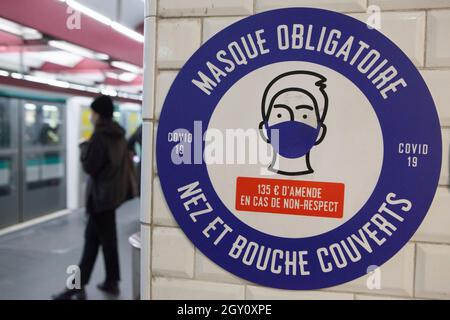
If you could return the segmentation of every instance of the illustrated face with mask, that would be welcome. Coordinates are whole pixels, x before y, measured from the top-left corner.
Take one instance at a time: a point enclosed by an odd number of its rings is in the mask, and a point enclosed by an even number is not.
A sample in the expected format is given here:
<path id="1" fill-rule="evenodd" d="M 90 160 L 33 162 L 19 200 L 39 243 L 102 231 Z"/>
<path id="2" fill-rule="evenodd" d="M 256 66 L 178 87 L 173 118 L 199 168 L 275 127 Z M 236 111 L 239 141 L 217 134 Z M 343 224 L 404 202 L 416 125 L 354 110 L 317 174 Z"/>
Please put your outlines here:
<path id="1" fill-rule="evenodd" d="M 268 120 L 264 124 L 268 134 L 268 139 L 278 154 L 287 158 L 299 158 L 305 155 L 315 144 L 319 135 L 320 129 L 319 115 L 317 103 L 314 97 L 306 91 L 299 89 L 287 89 L 279 92 L 272 100 L 271 109 Z"/>
<path id="2" fill-rule="evenodd" d="M 263 119 L 260 123 L 259 127 L 262 138 L 271 145 L 274 151 L 274 157 L 269 170 L 283 175 L 300 175 L 314 172 L 311 166 L 309 154 L 314 145 L 318 144 L 324 139 L 327 129 L 324 123 L 328 105 L 328 98 L 325 92 L 326 84 L 326 78 L 314 72 L 298 70 L 285 73 L 280 75 L 271 81 L 265 90 L 262 100 L 262 115 Z"/>

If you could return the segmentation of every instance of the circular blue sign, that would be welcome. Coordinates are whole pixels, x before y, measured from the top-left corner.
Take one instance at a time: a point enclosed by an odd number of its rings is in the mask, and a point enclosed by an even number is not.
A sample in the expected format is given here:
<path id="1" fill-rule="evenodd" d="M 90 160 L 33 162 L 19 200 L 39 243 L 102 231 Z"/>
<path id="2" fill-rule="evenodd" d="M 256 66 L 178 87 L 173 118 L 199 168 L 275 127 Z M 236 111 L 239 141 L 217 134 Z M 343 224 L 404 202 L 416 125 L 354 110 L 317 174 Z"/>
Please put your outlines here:
<path id="1" fill-rule="evenodd" d="M 237 22 L 216 34 L 194 53 L 178 74 L 165 100 L 158 127 L 156 149 L 158 173 L 165 198 L 174 217 L 187 236 L 204 255 L 226 270 L 246 280 L 270 287 L 289 289 L 316 289 L 338 285 L 360 277 L 386 262 L 400 250 L 414 234 L 427 213 L 437 188 L 441 165 L 441 130 L 434 102 L 420 74 L 405 54 L 380 32 L 353 18 L 331 11 L 306 8 L 289 8 L 260 13 Z M 204 157 L 207 140 L 204 135 L 219 104 L 226 115 L 237 122 L 247 114 L 259 113 L 254 126 L 262 134 L 257 138 L 273 148 L 274 154 L 295 166 L 303 160 L 301 169 L 269 166 L 274 176 L 254 176 L 234 178 L 223 187 L 236 195 L 236 203 L 230 206 L 218 192 Z M 352 163 L 352 155 L 347 157 L 347 167 L 357 166 L 362 174 L 377 172 L 373 187 L 358 209 L 350 212 L 348 199 L 358 196 L 358 183 L 362 187 L 361 177 L 354 177 L 352 188 L 339 180 L 339 172 L 322 181 L 312 174 L 320 175 L 321 169 L 314 166 L 313 151 L 326 143 L 330 137 L 343 135 L 338 118 L 348 107 L 358 111 L 358 101 L 352 90 L 332 95 L 334 79 L 340 78 L 356 88 L 369 103 L 380 133 L 380 149 L 355 142 L 354 154 L 360 156 L 373 154 L 379 157 L 380 169 L 375 171 L 368 159 L 366 168 L 362 162 Z M 298 237 L 272 233 L 257 226 L 277 220 L 287 216 L 291 219 L 305 219 L 295 229 L 307 228 L 309 219 L 318 226 L 333 222 L 335 227 Z M 300 207 L 278 206 L 287 198 L 263 197 L 277 189 L 294 190 L 290 200 L 302 201 Z M 340 148 L 328 142 L 327 156 L 320 159 L 322 168 L 333 168 L 335 159 L 340 157 Z M 238 90 L 259 103 L 232 105 L 224 98 L 233 90 Z M 346 127 L 356 126 L 371 135 L 372 126 L 364 129 L 366 118 L 355 113 L 346 116 Z M 260 212 L 256 224 L 247 223 L 238 217 L 237 212 Z M 273 205 L 239 201 L 245 192 L 254 195 L 249 198 L 278 203 Z M 263 71 L 281 65 L 289 68 L 266 78 Z M 253 74 L 257 75 L 253 82 L 242 82 Z M 358 133 L 352 132 L 354 139 L 358 140 Z M 274 131 L 280 142 L 275 144 Z M 294 227 L 286 222 L 285 229 Z M 233 164 L 221 164 L 229 169 Z M 323 70 L 331 70 L 325 77 Z M 261 190 L 265 186 L 273 191 Z"/>

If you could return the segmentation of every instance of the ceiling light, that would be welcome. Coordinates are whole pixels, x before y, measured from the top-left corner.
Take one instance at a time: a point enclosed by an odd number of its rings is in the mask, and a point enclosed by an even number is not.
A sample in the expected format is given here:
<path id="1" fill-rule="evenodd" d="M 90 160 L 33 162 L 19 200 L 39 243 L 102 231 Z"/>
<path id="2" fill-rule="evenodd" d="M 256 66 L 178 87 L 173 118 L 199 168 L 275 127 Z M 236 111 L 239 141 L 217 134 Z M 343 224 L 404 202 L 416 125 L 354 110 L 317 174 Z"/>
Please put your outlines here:
<path id="1" fill-rule="evenodd" d="M 102 23 L 107 25 L 111 25 L 112 21 L 111 19 L 87 7 L 81 4 L 76 1 L 70 0 L 66 0 L 67 5 L 73 8 L 74 10 L 79 11 L 84 14 Z"/>
<path id="2" fill-rule="evenodd" d="M 49 85 L 64 88 L 69 88 L 70 86 L 69 82 L 52 79 L 49 79 L 47 83 Z"/>
<path id="3" fill-rule="evenodd" d="M 69 88 L 81 91 L 86 91 L 87 87 L 82 85 L 74 84 L 69 84 Z"/>
<path id="4" fill-rule="evenodd" d="M 59 1 L 64 2 L 73 9 L 82 13 L 106 25 L 111 26 L 115 30 L 120 33 L 136 41 L 143 43 L 144 41 L 144 36 L 136 31 L 129 28 L 87 7 L 74 0 L 61 0 Z"/>
<path id="5" fill-rule="evenodd" d="M 112 72 L 107 72 L 105 73 L 106 77 L 117 80 L 118 78 L 119 80 L 119 77 L 116 73 Z"/>
<path id="6" fill-rule="evenodd" d="M 0 19 L 0 30 L 10 33 L 23 38 L 23 39 L 30 40 L 40 39 L 42 38 L 42 34 L 37 31 L 37 30 L 23 26 L 14 22 L 1 18 Z"/>
<path id="7" fill-rule="evenodd" d="M 15 79 L 23 79 L 24 75 L 23 77 L 23 74 L 18 73 L 14 72 L 15 73 L 11 73 L 11 77 Z"/>
<path id="8" fill-rule="evenodd" d="M 126 82 L 130 82 L 136 79 L 137 75 L 134 73 L 129 72 L 125 72 L 121 74 L 120 74 L 118 78 L 121 81 Z"/>
<path id="9" fill-rule="evenodd" d="M 44 78 L 28 75 L 24 76 L 24 79 L 28 81 L 39 83 L 46 84 L 48 83 L 48 80 Z"/>
<path id="10" fill-rule="evenodd" d="M 135 65 L 121 61 L 112 61 L 111 64 L 114 67 L 127 71 L 135 73 L 142 73 L 142 69 L 139 67 Z"/>
<path id="11" fill-rule="evenodd" d="M 129 94 L 124 92 L 120 92 L 119 94 L 118 92 L 118 96 L 124 98 L 129 98 Z"/>
<path id="12" fill-rule="evenodd" d="M 95 87 L 87 87 L 86 90 L 87 92 L 96 93 L 100 93 L 100 89 Z"/>
<path id="13" fill-rule="evenodd" d="M 94 93 L 102 93 L 114 97 L 119 96 L 117 97 L 125 98 L 142 101 L 142 95 L 132 94 L 122 91 L 118 91 L 113 87 L 107 86 L 102 88 L 86 86 L 59 80 L 36 75 L 24 74 L 15 72 L 9 73 L 8 71 L 0 69 L 0 76 L 9 77 L 26 81 L 34 82 L 48 85 L 63 88 L 68 88 L 80 91 Z M 29 104 L 25 107 L 30 110 L 37 107 L 33 104 Z"/>
<path id="14" fill-rule="evenodd" d="M 102 53 L 95 53 L 95 55 L 96 59 L 101 60 L 108 60 L 110 58 L 109 55 Z"/>
<path id="15" fill-rule="evenodd" d="M 129 72 L 124 72 L 119 75 L 117 73 L 111 72 L 107 72 L 106 71 L 105 76 L 112 79 L 119 80 L 123 82 L 130 82 L 134 80 L 137 76 L 135 73 Z"/>
<path id="16" fill-rule="evenodd" d="M 93 59 L 105 60 L 109 59 L 109 56 L 105 54 L 97 53 L 90 50 L 70 43 L 63 41 L 50 40 L 47 44 L 55 48 L 75 54 L 86 58 Z"/>
<path id="17" fill-rule="evenodd" d="M 72 68 L 76 66 L 80 62 L 85 58 L 78 55 L 68 52 L 60 50 L 49 50 L 45 51 L 27 52 L 25 53 L 25 57 L 36 59 L 37 61 L 48 62 L 62 66 Z"/>
<path id="18" fill-rule="evenodd" d="M 70 86 L 71 85 L 67 82 L 54 79 L 41 77 L 29 75 L 27 75 L 23 76 L 24 81 L 25 80 L 38 83 L 45 84 L 52 86 L 54 86 L 64 88 L 69 88 Z"/>
<path id="19" fill-rule="evenodd" d="M 102 88 L 101 91 L 102 94 L 105 95 L 113 96 L 114 97 L 118 95 L 117 91 L 111 88 L 105 87 L 106 88 Z"/>
<path id="20" fill-rule="evenodd" d="M 42 107 L 43 111 L 52 112 L 58 111 L 58 107 L 53 105 L 43 105 Z"/>
<path id="21" fill-rule="evenodd" d="M 35 40 L 42 39 L 42 34 L 36 30 L 35 29 L 27 28 L 23 27 L 25 28 L 22 28 L 22 38 L 26 40 Z"/>
<path id="22" fill-rule="evenodd" d="M 141 34 L 123 25 L 116 22 L 112 22 L 111 27 L 115 30 L 121 33 L 126 36 L 135 40 L 142 43 L 144 42 L 144 36 Z"/>

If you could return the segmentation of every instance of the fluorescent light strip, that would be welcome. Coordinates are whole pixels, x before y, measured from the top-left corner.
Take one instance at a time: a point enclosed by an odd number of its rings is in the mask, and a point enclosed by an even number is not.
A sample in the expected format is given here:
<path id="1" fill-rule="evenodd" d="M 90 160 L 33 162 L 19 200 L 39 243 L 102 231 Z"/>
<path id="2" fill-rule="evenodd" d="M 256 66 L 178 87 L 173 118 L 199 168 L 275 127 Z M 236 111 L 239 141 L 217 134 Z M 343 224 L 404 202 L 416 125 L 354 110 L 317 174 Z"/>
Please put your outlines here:
<path id="1" fill-rule="evenodd" d="M 125 82 L 130 82 L 134 80 L 138 76 L 134 73 L 130 72 L 124 72 L 119 75 L 113 72 L 107 72 L 106 71 L 105 76 L 112 79 L 119 80 Z"/>
<path id="2" fill-rule="evenodd" d="M 114 97 L 118 95 L 117 91 L 111 88 L 102 88 L 101 91 L 102 94 L 105 95 L 113 96 Z"/>
<path id="3" fill-rule="evenodd" d="M 64 41 L 60 41 L 52 40 L 48 42 L 49 45 L 55 48 L 75 54 L 86 58 L 94 59 L 105 60 L 109 59 L 109 56 L 105 54 L 99 53 L 94 52 L 90 50 L 70 43 Z"/>
<path id="4" fill-rule="evenodd" d="M 134 73 L 129 72 L 125 72 L 118 76 L 118 78 L 119 80 L 125 82 L 130 82 L 134 80 L 138 76 Z"/>
<path id="5" fill-rule="evenodd" d="M 95 87 L 87 87 L 86 90 L 87 92 L 96 93 L 100 93 L 100 89 L 99 89 Z"/>
<path id="6" fill-rule="evenodd" d="M 111 25 L 112 21 L 111 19 L 87 7 L 83 5 L 76 1 L 70 0 L 65 0 L 66 4 L 74 9 L 74 10 L 79 11 L 84 14 L 106 25 Z"/>
<path id="7" fill-rule="evenodd" d="M 141 34 L 103 15 L 83 5 L 76 1 L 72 0 L 61 0 L 59 1 L 64 2 L 73 9 L 82 13 L 106 25 L 111 26 L 115 30 L 120 33 L 138 42 L 143 43 L 144 41 L 144 36 Z"/>
<path id="8" fill-rule="evenodd" d="M 130 72 L 134 73 L 138 73 L 138 74 L 142 73 L 142 69 L 139 67 L 135 65 L 121 61 L 112 61 L 111 64 L 114 67 Z"/>
<path id="9" fill-rule="evenodd" d="M 42 38 L 42 34 L 36 30 L 31 28 L 25 27 L 21 25 L 6 19 L 2 18 L 0 18 L 0 30 L 10 33 L 23 38 L 27 40 L 31 40 L 38 39 Z"/>
<path id="10" fill-rule="evenodd" d="M 58 107 L 57 107 L 53 105 L 43 105 L 42 108 L 45 111 L 53 112 L 58 110 Z"/>
<path id="11" fill-rule="evenodd" d="M 124 35 L 135 40 L 136 41 L 143 43 L 144 41 L 144 36 L 141 34 L 123 25 L 116 22 L 112 22 L 111 27 L 115 30 Z"/>
<path id="12" fill-rule="evenodd" d="M 70 84 L 69 88 L 72 89 L 82 91 L 86 91 L 86 89 L 87 87 L 82 85 L 74 84 Z"/>
<path id="13" fill-rule="evenodd" d="M 44 78 L 37 77 L 35 76 L 27 75 L 23 77 L 25 78 L 24 79 L 28 81 L 39 83 L 46 84 L 48 84 L 48 80 Z"/>
<path id="14" fill-rule="evenodd" d="M 70 86 L 69 82 L 52 79 L 49 79 L 47 83 L 49 85 L 64 88 L 69 88 Z"/>
<path id="15" fill-rule="evenodd" d="M 11 72 L 11 77 L 15 79 L 23 79 L 24 75 L 19 73 L 13 72 L 12 74 Z"/>
<path id="16" fill-rule="evenodd" d="M 8 71 L 0 69 L 0 76 L 9 77 L 13 78 L 32 82 L 39 83 L 62 88 L 68 88 L 73 89 L 78 91 L 94 93 L 100 93 L 114 97 L 118 96 L 118 97 L 131 99 L 138 100 L 142 101 L 142 95 L 128 94 L 128 93 L 115 90 L 116 89 L 106 87 L 101 89 L 96 87 L 89 87 L 81 85 L 71 83 L 64 81 L 53 79 L 48 79 L 31 75 L 26 75 L 19 73 L 15 72 L 9 73 Z"/>
<path id="17" fill-rule="evenodd" d="M 106 77 L 117 80 L 119 79 L 119 77 L 116 73 L 112 72 L 106 72 L 105 75 Z"/>

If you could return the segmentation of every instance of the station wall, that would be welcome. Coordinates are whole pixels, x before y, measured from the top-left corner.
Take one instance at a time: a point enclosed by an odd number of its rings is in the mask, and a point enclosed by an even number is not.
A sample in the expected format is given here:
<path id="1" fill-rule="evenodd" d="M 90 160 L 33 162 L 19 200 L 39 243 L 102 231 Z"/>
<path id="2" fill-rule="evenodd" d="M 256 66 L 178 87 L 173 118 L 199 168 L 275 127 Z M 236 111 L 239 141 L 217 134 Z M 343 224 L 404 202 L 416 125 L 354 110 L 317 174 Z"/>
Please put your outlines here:
<path id="1" fill-rule="evenodd" d="M 143 157 L 141 213 L 141 235 L 143 244 L 141 260 L 141 296 L 145 299 L 356 299 L 373 299 L 384 298 L 403 299 L 427 298 L 450 299 L 450 186 L 449 167 L 450 123 L 450 44 L 448 36 L 450 29 L 450 0 L 234 0 L 198 0 L 194 1 L 176 0 L 147 0 L 145 26 L 145 73 L 143 119 L 144 150 Z M 221 269 L 195 249 L 175 222 L 165 202 L 160 186 L 155 160 L 154 139 L 163 102 L 169 88 L 183 64 L 199 46 L 217 32 L 236 21 L 250 15 L 267 10 L 291 6 L 302 7 L 317 7 L 345 13 L 364 21 L 367 17 L 367 10 L 372 4 L 381 7 L 381 31 L 398 45 L 418 67 L 429 87 L 437 106 L 442 128 L 443 146 L 443 158 L 440 184 L 432 206 L 424 222 L 412 239 L 404 248 L 381 268 L 381 288 L 371 290 L 366 286 L 367 276 L 339 286 L 318 291 L 288 291 L 265 288 L 242 280 Z"/>

